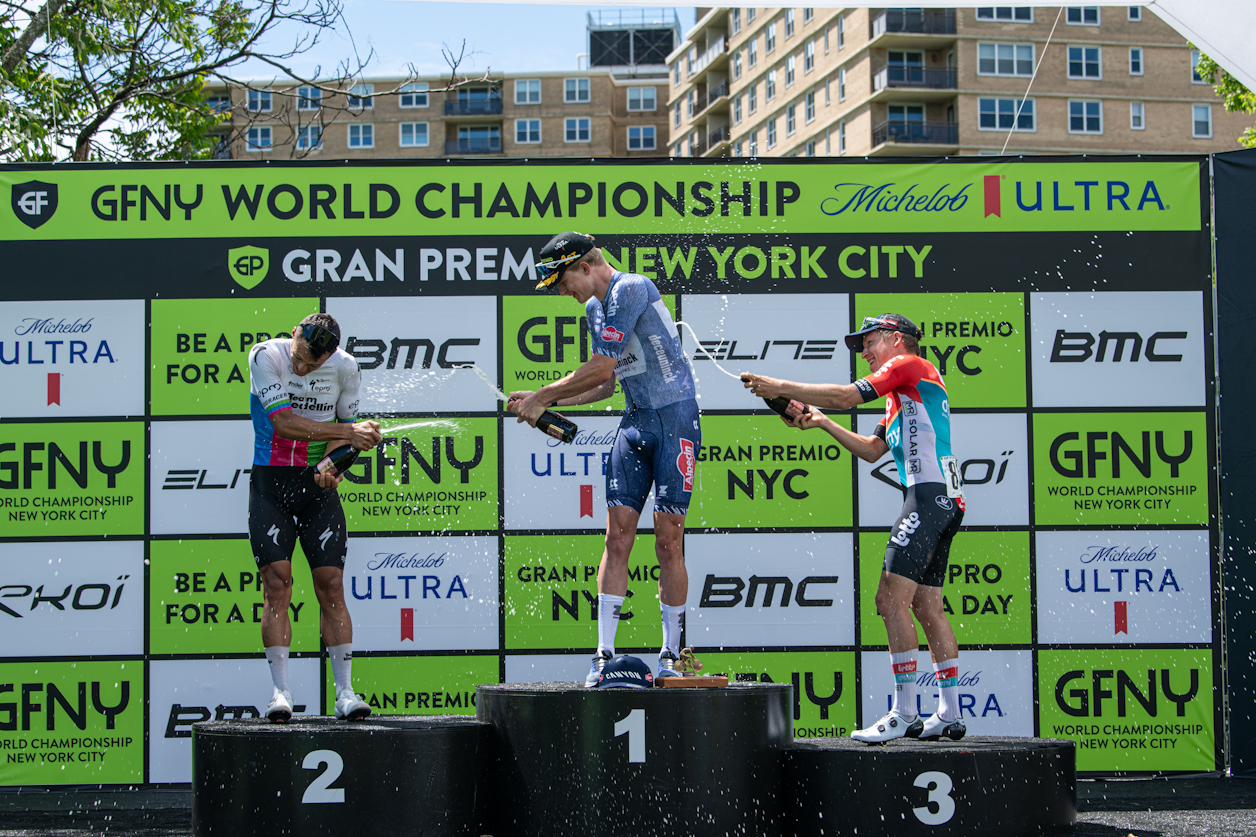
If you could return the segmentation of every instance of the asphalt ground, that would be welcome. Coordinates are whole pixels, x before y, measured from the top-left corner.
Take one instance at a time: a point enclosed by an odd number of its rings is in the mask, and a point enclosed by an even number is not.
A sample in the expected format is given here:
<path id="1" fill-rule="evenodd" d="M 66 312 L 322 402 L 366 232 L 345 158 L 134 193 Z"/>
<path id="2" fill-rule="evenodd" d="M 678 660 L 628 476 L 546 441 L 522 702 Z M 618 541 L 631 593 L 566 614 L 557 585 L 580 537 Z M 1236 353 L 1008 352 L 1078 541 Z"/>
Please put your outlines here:
<path id="1" fill-rule="evenodd" d="M 1085 837 L 1256 837 L 1256 780 L 1205 776 L 1162 779 L 1084 780 L 1078 782 L 1078 826 L 1071 831 L 1062 833 Z M 13 792 L 0 791 L 0 837 L 70 837 L 88 834 L 125 835 L 129 837 L 183 837 L 191 834 L 191 796 L 188 790 L 103 790 L 75 789 L 71 790 Z"/>

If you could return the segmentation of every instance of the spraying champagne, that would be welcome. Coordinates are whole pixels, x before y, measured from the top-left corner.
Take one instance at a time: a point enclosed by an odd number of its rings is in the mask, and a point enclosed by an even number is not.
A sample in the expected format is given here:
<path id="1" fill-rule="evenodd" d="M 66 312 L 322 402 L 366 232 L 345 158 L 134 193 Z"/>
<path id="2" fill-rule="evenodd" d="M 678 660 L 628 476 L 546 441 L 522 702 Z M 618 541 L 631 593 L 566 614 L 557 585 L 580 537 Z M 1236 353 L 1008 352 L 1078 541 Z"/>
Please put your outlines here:
<path id="1" fill-rule="evenodd" d="M 537 419 L 536 428 L 550 436 L 565 443 L 571 443 L 574 439 L 579 427 L 567 417 L 548 409 Z M 512 399 L 491 382 L 485 373 L 477 366 L 473 364 L 467 364 L 462 368 L 470 368 L 492 390 L 499 400 L 510 403 Z"/>

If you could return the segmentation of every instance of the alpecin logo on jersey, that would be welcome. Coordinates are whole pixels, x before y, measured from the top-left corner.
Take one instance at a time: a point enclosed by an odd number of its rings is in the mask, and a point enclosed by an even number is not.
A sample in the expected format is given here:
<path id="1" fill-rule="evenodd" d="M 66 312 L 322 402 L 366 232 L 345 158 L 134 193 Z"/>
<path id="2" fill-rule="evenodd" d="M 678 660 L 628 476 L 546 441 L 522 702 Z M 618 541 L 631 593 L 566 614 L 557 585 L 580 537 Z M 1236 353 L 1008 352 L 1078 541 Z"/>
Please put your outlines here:
<path id="1" fill-rule="evenodd" d="M 683 490 L 689 492 L 693 491 L 696 460 L 695 447 L 693 441 L 682 438 L 680 440 L 681 450 L 676 462 L 678 469 L 684 480 Z"/>
<path id="2" fill-rule="evenodd" d="M 606 342 L 622 343 L 624 337 L 624 333 L 613 327 L 608 325 L 600 332 L 600 338 Z"/>

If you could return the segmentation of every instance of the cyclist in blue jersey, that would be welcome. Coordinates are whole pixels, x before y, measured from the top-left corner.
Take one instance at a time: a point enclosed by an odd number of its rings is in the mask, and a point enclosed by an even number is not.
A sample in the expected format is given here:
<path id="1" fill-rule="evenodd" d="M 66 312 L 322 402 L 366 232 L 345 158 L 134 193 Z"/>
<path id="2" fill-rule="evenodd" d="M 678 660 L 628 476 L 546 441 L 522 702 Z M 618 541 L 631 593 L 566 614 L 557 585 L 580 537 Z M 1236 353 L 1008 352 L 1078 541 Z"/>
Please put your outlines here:
<path id="1" fill-rule="evenodd" d="M 662 607 L 663 641 L 658 664 L 658 677 L 675 676 L 689 585 L 682 550 L 685 517 L 693 489 L 701 431 L 692 370 L 681 348 L 674 321 L 653 282 L 640 275 L 615 271 L 606 261 L 590 236 L 570 231 L 551 238 L 537 257 L 538 289 L 552 288 L 585 306 L 594 355 L 575 371 L 535 392 L 513 392 L 508 408 L 533 426 L 549 405 L 568 406 L 589 403 L 612 396 L 617 378 L 626 398 L 626 409 L 614 442 L 606 474 L 608 517 L 605 549 L 598 575 L 598 647 L 584 685 L 596 687 L 603 665 L 615 655 L 614 638 L 627 588 L 629 559 L 642 509 L 653 486 L 655 498 L 654 528 L 660 569 L 659 594 Z"/>

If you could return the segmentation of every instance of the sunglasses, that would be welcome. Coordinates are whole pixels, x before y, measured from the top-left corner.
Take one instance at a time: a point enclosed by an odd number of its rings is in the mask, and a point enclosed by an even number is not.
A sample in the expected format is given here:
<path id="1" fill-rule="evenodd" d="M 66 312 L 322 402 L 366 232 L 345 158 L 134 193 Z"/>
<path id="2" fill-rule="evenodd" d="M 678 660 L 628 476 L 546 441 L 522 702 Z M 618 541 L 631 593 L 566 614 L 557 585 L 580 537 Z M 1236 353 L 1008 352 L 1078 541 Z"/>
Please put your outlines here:
<path id="1" fill-rule="evenodd" d="M 877 327 L 898 330 L 899 326 L 898 324 L 882 318 L 873 316 L 875 317 L 865 317 L 862 323 L 861 330 L 873 327 Z"/>
<path id="2" fill-rule="evenodd" d="M 339 343 L 339 337 L 325 327 L 315 323 L 305 323 L 300 325 L 301 331 L 311 349 L 311 353 L 315 359 L 335 350 Z"/>
<path id="3" fill-rule="evenodd" d="M 578 253 L 563 258 L 535 265 L 540 281 L 537 285 L 537 289 L 550 286 L 559 280 L 563 272 L 581 257 Z"/>

